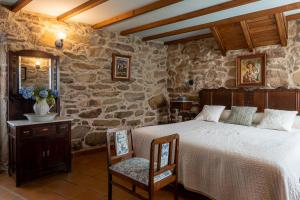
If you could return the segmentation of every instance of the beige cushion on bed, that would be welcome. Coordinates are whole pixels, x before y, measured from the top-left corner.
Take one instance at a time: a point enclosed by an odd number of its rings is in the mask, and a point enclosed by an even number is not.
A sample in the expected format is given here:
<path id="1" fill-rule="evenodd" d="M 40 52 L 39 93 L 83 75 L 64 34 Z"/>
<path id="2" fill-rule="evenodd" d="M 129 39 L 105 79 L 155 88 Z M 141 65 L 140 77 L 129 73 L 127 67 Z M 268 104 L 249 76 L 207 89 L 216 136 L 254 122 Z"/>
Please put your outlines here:
<path id="1" fill-rule="evenodd" d="M 255 113 L 255 114 L 253 118 L 252 123 L 255 126 L 259 124 L 263 118 L 264 117 L 264 113 L 262 112 L 259 112 Z M 231 112 L 231 110 L 224 110 L 222 113 L 219 121 L 223 122 L 227 120 Z M 293 124 L 292 128 L 299 129 L 300 129 L 300 116 L 296 116 L 296 117 Z"/>
<path id="2" fill-rule="evenodd" d="M 196 117 L 195 119 L 197 120 L 210 121 L 214 122 L 218 122 L 222 113 L 225 108 L 225 106 L 207 105 L 205 105 L 202 110 Z"/>
<path id="3" fill-rule="evenodd" d="M 253 118 L 252 123 L 256 125 L 260 123 L 264 116 L 264 113 L 262 112 L 258 112 L 257 114 L 256 112 Z"/>
<path id="4" fill-rule="evenodd" d="M 291 131 L 291 130 L 297 114 L 299 112 L 295 111 L 279 110 L 269 109 L 265 109 L 264 112 L 264 116 L 260 123 L 257 127 L 259 128 L 270 129 L 280 130 L 287 131 Z"/>
<path id="5" fill-rule="evenodd" d="M 227 120 L 230 115 L 231 111 L 232 110 L 224 110 L 221 115 L 219 121 L 223 122 Z"/>
<path id="6" fill-rule="evenodd" d="M 241 107 L 236 106 L 232 106 L 230 115 L 228 118 L 225 122 L 228 123 L 241 125 L 250 126 L 252 125 L 252 121 L 255 113 L 256 113 L 257 109 L 256 107 L 252 107 L 240 106 Z"/>
<path id="7" fill-rule="evenodd" d="M 262 112 L 258 112 L 260 113 L 255 113 L 253 117 L 252 124 L 256 125 L 259 124 L 262 119 L 264 115 L 264 113 Z M 229 118 L 231 111 L 232 110 L 224 110 L 222 113 L 219 121 L 224 122 Z M 299 123 L 298 127 L 300 128 L 300 116 L 299 119 Z"/>

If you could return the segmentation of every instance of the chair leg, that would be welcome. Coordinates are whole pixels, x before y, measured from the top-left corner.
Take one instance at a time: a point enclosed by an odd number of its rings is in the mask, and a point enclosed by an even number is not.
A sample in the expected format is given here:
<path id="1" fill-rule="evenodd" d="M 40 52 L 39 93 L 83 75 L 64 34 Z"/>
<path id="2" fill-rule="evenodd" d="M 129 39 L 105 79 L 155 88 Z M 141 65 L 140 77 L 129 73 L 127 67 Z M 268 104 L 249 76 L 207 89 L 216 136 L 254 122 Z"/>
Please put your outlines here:
<path id="1" fill-rule="evenodd" d="M 174 200 L 178 200 L 178 183 L 176 179 L 174 190 Z"/>
<path id="2" fill-rule="evenodd" d="M 154 194 L 153 190 L 151 190 L 147 193 L 149 193 L 149 200 L 154 200 Z"/>
<path id="3" fill-rule="evenodd" d="M 112 175 L 110 174 L 108 174 L 108 200 L 112 200 Z"/>

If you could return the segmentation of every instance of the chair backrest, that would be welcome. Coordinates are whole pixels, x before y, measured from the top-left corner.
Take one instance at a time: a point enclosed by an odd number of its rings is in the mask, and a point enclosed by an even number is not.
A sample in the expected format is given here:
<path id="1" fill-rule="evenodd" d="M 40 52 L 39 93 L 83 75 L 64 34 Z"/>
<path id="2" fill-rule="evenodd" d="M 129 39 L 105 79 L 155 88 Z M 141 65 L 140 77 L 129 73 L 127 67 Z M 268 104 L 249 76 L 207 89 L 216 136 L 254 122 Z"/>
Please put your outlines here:
<path id="1" fill-rule="evenodd" d="M 110 166 L 116 162 L 133 157 L 134 157 L 133 145 L 132 140 L 132 136 L 131 129 L 125 128 L 118 128 L 114 129 L 108 129 L 107 131 L 107 135 L 106 142 L 107 146 L 108 166 Z"/>
<path id="2" fill-rule="evenodd" d="M 167 171 L 172 171 L 173 176 L 178 174 L 178 164 L 179 142 L 179 135 L 177 134 L 173 134 L 171 135 L 162 137 L 154 139 L 151 144 L 150 157 L 149 183 L 149 185 L 153 183 L 154 181 L 154 177 L 155 177 Z"/>

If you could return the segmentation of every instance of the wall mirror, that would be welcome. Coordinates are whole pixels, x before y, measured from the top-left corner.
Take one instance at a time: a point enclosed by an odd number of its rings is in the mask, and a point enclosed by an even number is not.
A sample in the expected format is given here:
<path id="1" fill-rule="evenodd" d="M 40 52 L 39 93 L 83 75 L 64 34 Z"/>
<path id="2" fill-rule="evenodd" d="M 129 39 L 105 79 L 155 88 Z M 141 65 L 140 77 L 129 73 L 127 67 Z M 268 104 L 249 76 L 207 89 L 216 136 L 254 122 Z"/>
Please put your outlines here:
<path id="1" fill-rule="evenodd" d="M 19 59 L 19 77 L 18 75 L 19 83 L 19 88 L 24 87 L 43 87 L 51 89 L 52 87 L 52 80 L 51 76 L 52 72 L 51 65 L 51 59 L 47 58 L 40 58 L 34 57 L 20 56 Z"/>
<path id="2" fill-rule="evenodd" d="M 19 93 L 19 89 L 23 87 L 44 87 L 48 89 L 53 89 L 59 91 L 59 57 L 45 52 L 32 50 L 24 50 L 15 52 L 10 51 L 9 54 L 9 74 L 8 72 L 9 80 L 9 120 L 22 119 L 24 113 L 31 113 L 34 101 L 27 101 L 23 99 Z M 56 100 L 56 106 L 50 111 L 59 113 L 59 97 Z"/>

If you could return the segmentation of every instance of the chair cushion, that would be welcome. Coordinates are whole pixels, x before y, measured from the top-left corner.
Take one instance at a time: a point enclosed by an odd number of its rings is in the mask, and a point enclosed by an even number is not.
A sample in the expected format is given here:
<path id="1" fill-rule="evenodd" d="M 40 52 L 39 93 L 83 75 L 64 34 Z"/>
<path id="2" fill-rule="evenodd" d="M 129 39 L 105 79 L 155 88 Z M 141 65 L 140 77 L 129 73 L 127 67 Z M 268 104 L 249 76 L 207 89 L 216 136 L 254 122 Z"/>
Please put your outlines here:
<path id="1" fill-rule="evenodd" d="M 110 166 L 110 170 L 119 173 L 128 177 L 145 185 L 148 185 L 149 181 L 149 168 L 150 164 L 149 160 L 142 158 L 135 157 L 133 158 L 127 159 Z M 159 181 L 173 174 L 172 173 L 169 169 L 161 174 L 158 175 L 154 177 L 154 183 Z"/>

